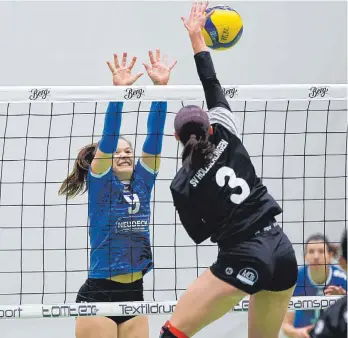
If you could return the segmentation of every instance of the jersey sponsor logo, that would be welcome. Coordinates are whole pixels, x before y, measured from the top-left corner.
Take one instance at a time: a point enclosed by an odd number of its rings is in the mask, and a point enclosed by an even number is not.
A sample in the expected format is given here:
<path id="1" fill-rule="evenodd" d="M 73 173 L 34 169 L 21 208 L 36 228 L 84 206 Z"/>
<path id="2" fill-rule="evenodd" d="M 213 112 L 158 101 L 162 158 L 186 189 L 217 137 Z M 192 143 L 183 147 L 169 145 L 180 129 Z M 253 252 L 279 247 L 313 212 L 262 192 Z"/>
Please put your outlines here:
<path id="1" fill-rule="evenodd" d="M 252 268 L 247 267 L 239 271 L 239 272 L 236 278 L 240 280 L 243 283 L 251 286 L 255 284 L 257 282 L 258 278 L 258 274 L 256 270 Z"/>
<path id="2" fill-rule="evenodd" d="M 123 217 L 118 220 L 116 224 L 116 231 L 119 232 L 144 232 L 148 231 L 150 216 L 138 215 L 137 216 L 127 217 Z"/>
<path id="3" fill-rule="evenodd" d="M 135 214 L 139 212 L 140 206 L 140 202 L 139 198 L 137 194 L 124 194 L 124 198 L 130 205 L 128 209 L 128 213 L 131 214 Z"/>
<path id="4" fill-rule="evenodd" d="M 216 183 L 221 187 L 225 186 L 226 183 L 225 178 L 227 177 L 229 178 L 228 183 L 229 187 L 233 189 L 237 187 L 241 187 L 241 194 L 231 194 L 230 197 L 231 202 L 235 204 L 239 204 L 243 202 L 250 194 L 250 189 L 247 183 L 244 179 L 240 178 L 237 178 L 235 173 L 233 169 L 229 167 L 225 166 L 219 169 L 216 174 Z"/>
<path id="5" fill-rule="evenodd" d="M 213 166 L 227 147 L 228 146 L 228 142 L 223 139 L 221 139 L 219 143 L 216 147 L 213 154 L 213 157 L 209 165 L 204 168 L 199 169 L 190 181 L 190 183 L 193 187 L 197 187 L 200 182 L 205 176 Z"/>

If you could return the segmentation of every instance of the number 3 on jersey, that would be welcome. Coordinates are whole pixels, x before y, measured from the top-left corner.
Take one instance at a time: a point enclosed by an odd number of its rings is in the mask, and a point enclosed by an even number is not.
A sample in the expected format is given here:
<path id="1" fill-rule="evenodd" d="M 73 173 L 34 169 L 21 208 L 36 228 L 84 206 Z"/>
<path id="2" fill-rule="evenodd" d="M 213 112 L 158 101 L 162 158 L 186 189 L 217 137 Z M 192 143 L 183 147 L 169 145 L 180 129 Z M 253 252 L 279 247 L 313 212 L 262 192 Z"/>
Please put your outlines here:
<path id="1" fill-rule="evenodd" d="M 140 203 L 139 198 L 137 194 L 134 194 L 130 195 L 124 195 L 125 200 L 131 205 L 128 208 L 128 213 L 131 214 L 135 214 L 139 211 L 140 207 Z"/>
<path id="2" fill-rule="evenodd" d="M 250 193 L 250 189 L 247 183 L 244 179 L 240 178 L 237 178 L 235 173 L 233 169 L 225 166 L 219 169 L 216 174 L 216 182 L 220 187 L 224 187 L 226 183 L 224 178 L 228 177 L 229 178 L 228 183 L 229 187 L 233 189 L 233 188 L 240 187 L 242 191 L 241 194 L 231 194 L 230 199 L 234 204 L 239 204 L 243 202 L 249 195 Z"/>

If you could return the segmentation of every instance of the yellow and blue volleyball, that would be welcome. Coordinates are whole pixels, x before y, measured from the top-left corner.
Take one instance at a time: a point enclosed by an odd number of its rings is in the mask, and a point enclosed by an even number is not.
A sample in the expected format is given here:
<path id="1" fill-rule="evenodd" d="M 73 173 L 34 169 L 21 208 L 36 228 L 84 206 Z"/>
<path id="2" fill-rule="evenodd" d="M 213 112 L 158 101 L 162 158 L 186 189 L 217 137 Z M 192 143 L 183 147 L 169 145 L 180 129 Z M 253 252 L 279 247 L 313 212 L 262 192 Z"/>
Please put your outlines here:
<path id="1" fill-rule="evenodd" d="M 235 10 L 228 6 L 216 6 L 211 8 L 207 8 L 206 13 L 214 12 L 207 20 L 205 26 L 202 31 L 205 41 L 206 45 L 210 48 L 216 50 L 226 50 L 234 46 L 240 39 L 242 35 L 243 31 L 243 22 L 241 17 Z"/>

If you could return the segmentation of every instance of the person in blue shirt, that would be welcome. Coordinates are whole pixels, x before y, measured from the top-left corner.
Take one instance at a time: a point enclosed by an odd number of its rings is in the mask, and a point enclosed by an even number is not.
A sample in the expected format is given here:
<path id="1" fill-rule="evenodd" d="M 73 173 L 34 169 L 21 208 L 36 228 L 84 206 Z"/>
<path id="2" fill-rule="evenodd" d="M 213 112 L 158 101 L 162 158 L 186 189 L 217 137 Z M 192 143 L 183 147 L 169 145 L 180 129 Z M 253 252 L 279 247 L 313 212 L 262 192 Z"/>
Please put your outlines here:
<path id="1" fill-rule="evenodd" d="M 90 265 L 87 279 L 78 292 L 76 302 L 127 302 L 143 300 L 143 277 L 153 266 L 149 231 L 151 194 L 160 164 L 163 134 L 167 110 L 167 102 L 152 102 L 147 123 L 147 136 L 143 145 L 141 158 L 135 162 L 132 145 L 125 139 L 119 136 L 121 125 L 123 102 L 110 102 L 106 111 L 102 138 L 98 143 L 85 146 L 79 153 L 72 172 L 62 184 L 59 193 L 71 198 L 88 190 L 89 220 L 89 232 L 91 248 L 90 257 Z M 121 338 L 130 337 L 149 337 L 148 319 L 144 316 L 134 317 L 78 317 L 76 321 L 76 338 L 115 337 Z M 166 56 L 161 62 L 160 50 L 158 48 L 155 55 L 149 50 L 150 64 L 144 64 L 146 70 L 155 85 L 164 85 L 168 83 L 171 71 L 177 62 L 168 65 Z M 112 73 L 114 85 L 131 86 L 142 74 L 132 75 L 132 69 L 136 62 L 136 58 L 127 66 L 127 53 L 123 53 L 121 64 L 119 63 L 118 56 L 114 54 L 114 64 L 107 62 Z"/>
<path id="2" fill-rule="evenodd" d="M 346 293 L 347 285 L 347 280 L 345 272 L 338 267 L 331 265 L 335 254 L 335 248 L 331 245 L 326 237 L 322 234 L 313 234 L 307 240 L 305 246 L 305 266 L 299 269 L 297 283 L 293 296 L 313 296 L 336 295 L 341 295 Z M 283 331 L 286 336 L 290 338 L 310 338 L 309 332 L 311 331 L 322 312 L 321 310 L 299 310 L 294 312 L 288 312 L 283 324 Z"/>
<path id="3" fill-rule="evenodd" d="M 323 313 L 315 325 L 315 327 L 310 333 L 311 338 L 347 338 L 347 323 L 348 319 L 347 310 L 347 296 L 342 296 L 339 300 L 328 308 Z M 340 256 L 338 262 L 342 269 L 347 273 L 347 230 L 345 229 L 342 236 L 340 252 Z"/>

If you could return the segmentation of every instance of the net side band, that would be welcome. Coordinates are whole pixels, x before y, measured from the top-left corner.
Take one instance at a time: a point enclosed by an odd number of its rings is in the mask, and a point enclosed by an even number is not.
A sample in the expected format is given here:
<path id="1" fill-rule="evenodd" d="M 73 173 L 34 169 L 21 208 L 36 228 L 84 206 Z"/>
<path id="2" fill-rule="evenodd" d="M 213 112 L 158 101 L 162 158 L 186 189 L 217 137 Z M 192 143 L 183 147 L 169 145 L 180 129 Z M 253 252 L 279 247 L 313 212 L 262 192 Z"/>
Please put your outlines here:
<path id="1" fill-rule="evenodd" d="M 46 304 L 0 306 L 0 319 L 17 319 L 40 318 L 60 318 L 84 316 L 126 316 L 149 315 L 166 315 L 172 313 L 177 303 L 174 301 L 166 302 L 131 302 L 109 303 L 76 303 L 66 304 L 44 305 Z M 290 311 L 299 310 L 316 310 L 325 309 L 334 304 L 341 296 L 306 296 L 304 297 L 292 297 L 288 307 Z M 249 297 L 246 297 L 233 308 L 230 312 L 247 312 L 249 307 Z"/>
<path id="2" fill-rule="evenodd" d="M 20 86 L 6 87 L 0 87 L 0 103 L 15 103 L 44 102 L 93 102 L 97 101 L 101 102 L 106 101 L 153 101 L 157 100 L 170 101 L 196 101 L 205 99 L 203 90 L 201 85 L 184 86 L 175 85 L 171 86 L 132 86 L 128 87 L 102 86 L 42 86 L 24 87 Z M 266 101 L 270 100 L 275 101 L 300 100 L 347 100 L 347 84 L 335 84 L 321 85 L 310 84 L 306 85 L 223 85 L 223 91 L 228 101 Z"/>

